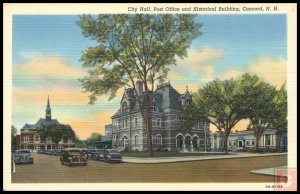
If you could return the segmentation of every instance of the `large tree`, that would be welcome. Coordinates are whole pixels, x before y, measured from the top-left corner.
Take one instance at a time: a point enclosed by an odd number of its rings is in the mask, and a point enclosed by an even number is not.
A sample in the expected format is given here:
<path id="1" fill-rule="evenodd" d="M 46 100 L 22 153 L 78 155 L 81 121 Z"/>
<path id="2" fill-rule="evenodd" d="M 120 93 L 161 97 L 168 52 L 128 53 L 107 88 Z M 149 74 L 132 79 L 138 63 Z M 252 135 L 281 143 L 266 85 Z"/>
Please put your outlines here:
<path id="1" fill-rule="evenodd" d="M 143 120 L 146 124 L 149 156 L 153 156 L 152 149 L 152 116 L 151 114 L 152 98 L 151 94 L 157 81 L 162 82 L 166 77 L 169 70 L 168 66 L 176 64 L 176 57 L 183 58 L 187 56 L 187 51 L 193 39 L 199 36 L 201 24 L 196 23 L 193 15 L 188 14 L 184 15 L 174 15 L 170 14 L 166 15 L 136 14 L 116 14 L 112 15 L 100 15 L 96 16 L 86 15 L 81 16 L 78 24 L 81 28 L 84 35 L 95 41 L 97 45 L 89 48 L 82 53 L 81 61 L 83 62 L 83 67 L 87 69 L 88 75 L 82 79 L 80 79 L 82 88 L 87 92 L 91 93 L 90 98 L 90 103 L 93 104 L 100 95 L 109 95 L 109 100 L 115 97 L 118 90 L 123 87 L 129 87 L 133 88 Z M 145 103 L 141 101 L 142 97 L 138 95 L 136 87 L 136 81 L 142 81 L 144 88 L 144 96 L 146 107 L 141 105 Z"/>
<path id="2" fill-rule="evenodd" d="M 241 89 L 244 97 L 242 97 L 247 104 L 247 116 L 250 120 L 250 128 L 253 129 L 256 140 L 256 150 L 258 153 L 259 145 L 259 141 L 267 127 L 270 127 L 272 122 L 276 116 L 274 100 L 277 92 L 275 87 L 266 82 L 262 80 L 257 76 L 246 73 L 246 74 L 242 75 L 240 79 L 241 79 Z"/>
<path id="3" fill-rule="evenodd" d="M 53 143 L 55 144 L 57 150 L 59 142 L 62 140 L 69 139 L 73 141 L 75 141 L 75 133 L 71 127 L 70 125 L 58 124 L 60 125 L 49 125 L 43 126 L 37 129 L 37 133 L 42 137 L 45 138 L 50 138 Z"/>
<path id="4" fill-rule="evenodd" d="M 278 139 L 277 137 L 278 144 L 277 142 L 278 147 L 278 151 L 281 151 L 281 144 L 280 140 L 281 138 L 281 134 L 283 131 L 287 131 L 287 127 L 288 123 L 287 118 L 287 96 L 287 92 L 285 88 L 285 84 L 283 84 L 280 89 L 279 92 L 278 90 L 274 99 L 275 111 L 275 116 L 271 122 L 272 126 L 276 129 L 278 130 Z"/>
<path id="5" fill-rule="evenodd" d="M 210 123 L 216 127 L 220 133 L 223 139 L 224 143 L 224 150 L 227 155 L 228 153 L 228 149 L 227 145 L 228 137 L 233 127 L 242 119 L 246 118 L 246 111 L 245 104 L 241 96 L 240 83 L 236 80 L 232 79 L 226 80 L 221 80 L 217 79 L 207 83 L 194 94 L 193 97 L 195 108 L 194 108 L 198 115 L 197 117 L 193 119 L 194 122 L 198 119 L 202 117 L 207 119 Z"/>

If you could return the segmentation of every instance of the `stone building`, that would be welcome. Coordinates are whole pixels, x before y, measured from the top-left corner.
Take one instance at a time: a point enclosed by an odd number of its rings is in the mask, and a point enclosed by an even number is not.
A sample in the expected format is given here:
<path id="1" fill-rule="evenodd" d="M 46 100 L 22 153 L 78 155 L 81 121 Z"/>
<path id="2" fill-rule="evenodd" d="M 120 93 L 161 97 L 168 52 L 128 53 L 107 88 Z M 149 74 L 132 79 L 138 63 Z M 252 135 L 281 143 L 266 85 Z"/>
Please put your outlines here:
<path id="1" fill-rule="evenodd" d="M 178 118 L 183 106 L 192 102 L 192 97 L 187 88 L 185 94 L 181 94 L 172 87 L 170 83 L 167 83 L 158 85 L 155 91 L 150 93 L 152 97 L 152 135 L 153 151 L 197 151 L 204 150 L 209 140 L 209 124 L 206 122 L 200 121 L 188 132 L 184 132 L 178 129 Z M 127 88 L 124 93 L 120 103 L 120 108 L 112 117 L 112 143 L 114 148 L 136 151 L 147 151 L 147 132 L 146 127 L 141 115 L 137 98 L 132 88 Z M 141 98 L 143 109 L 146 105 L 145 100 L 145 94 L 143 85 L 141 81 L 136 81 L 137 93 Z"/>
<path id="2" fill-rule="evenodd" d="M 284 132 L 273 129 L 266 129 L 260 139 L 258 143 L 259 148 L 262 149 L 269 149 L 274 150 L 287 151 L 287 133 L 286 131 Z M 240 131 L 232 132 L 229 134 L 228 141 L 228 150 L 233 150 L 231 151 L 242 149 L 255 149 L 256 143 L 256 139 L 254 135 L 254 131 L 252 130 L 243 130 L 245 131 Z M 224 142 L 220 133 L 218 132 L 214 132 L 216 133 L 211 133 L 210 138 L 210 146 L 211 150 L 222 150 L 224 146 Z"/>

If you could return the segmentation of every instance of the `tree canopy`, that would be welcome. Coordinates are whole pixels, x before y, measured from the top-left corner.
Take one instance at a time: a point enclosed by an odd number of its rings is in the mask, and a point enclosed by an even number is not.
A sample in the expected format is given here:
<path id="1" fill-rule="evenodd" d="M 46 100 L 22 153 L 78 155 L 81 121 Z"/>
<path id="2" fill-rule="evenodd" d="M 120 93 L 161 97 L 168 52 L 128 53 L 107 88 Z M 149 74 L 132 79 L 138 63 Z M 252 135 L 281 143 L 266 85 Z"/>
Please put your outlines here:
<path id="1" fill-rule="evenodd" d="M 84 35 L 97 43 L 95 47 L 90 47 L 82 53 L 81 60 L 83 63 L 83 67 L 87 69 L 88 75 L 80 80 L 82 89 L 86 92 L 91 93 L 89 103 L 92 104 L 96 101 L 98 96 L 105 95 L 109 95 L 109 100 L 115 97 L 118 90 L 123 87 L 132 87 L 139 104 L 141 114 L 145 122 L 148 134 L 148 145 L 149 155 L 152 156 L 152 144 L 151 138 L 152 134 L 151 111 L 152 98 L 149 92 L 154 90 L 154 86 L 155 82 L 162 82 L 167 76 L 169 69 L 169 65 L 176 65 L 176 57 L 183 58 L 187 56 L 187 50 L 194 39 L 200 35 L 200 30 L 201 24 L 194 22 L 194 15 L 188 14 L 177 15 L 167 14 L 163 15 L 141 14 L 116 14 L 112 15 L 100 15 L 96 16 L 86 15 L 81 16 L 78 24 L 81 28 Z M 145 113 L 143 112 L 140 97 L 137 92 L 135 82 L 140 80 L 143 84 L 147 101 L 147 109 Z"/>
<path id="2" fill-rule="evenodd" d="M 75 141 L 75 133 L 71 127 L 70 125 L 58 124 L 60 125 L 49 125 L 40 127 L 37 131 L 38 134 L 43 137 L 47 138 L 51 138 L 51 139 L 56 145 L 57 146 L 60 140 L 61 141 L 63 139 L 69 139 L 73 141 Z"/>

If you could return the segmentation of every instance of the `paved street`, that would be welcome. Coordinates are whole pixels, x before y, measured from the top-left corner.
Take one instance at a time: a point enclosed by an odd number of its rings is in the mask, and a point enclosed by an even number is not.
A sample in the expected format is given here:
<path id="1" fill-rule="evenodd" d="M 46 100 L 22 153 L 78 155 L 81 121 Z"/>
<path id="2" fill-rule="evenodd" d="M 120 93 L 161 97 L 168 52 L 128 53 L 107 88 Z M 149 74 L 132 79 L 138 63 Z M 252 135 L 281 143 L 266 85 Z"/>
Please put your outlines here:
<path id="1" fill-rule="evenodd" d="M 261 175 L 250 173 L 250 171 L 264 168 L 268 168 L 287 165 L 287 155 L 273 156 L 228 159 L 208 160 L 181 162 L 154 164 L 135 164 L 133 163 L 109 164 L 102 162 L 89 160 L 87 166 L 80 166 L 68 167 L 60 164 L 59 157 L 45 155 L 33 154 L 35 162 L 33 165 L 28 164 L 24 165 L 16 165 L 16 173 L 12 175 L 12 183 L 103 183 L 146 182 L 166 183 L 175 182 L 187 183 L 208 182 L 274 182 L 274 176 Z"/>

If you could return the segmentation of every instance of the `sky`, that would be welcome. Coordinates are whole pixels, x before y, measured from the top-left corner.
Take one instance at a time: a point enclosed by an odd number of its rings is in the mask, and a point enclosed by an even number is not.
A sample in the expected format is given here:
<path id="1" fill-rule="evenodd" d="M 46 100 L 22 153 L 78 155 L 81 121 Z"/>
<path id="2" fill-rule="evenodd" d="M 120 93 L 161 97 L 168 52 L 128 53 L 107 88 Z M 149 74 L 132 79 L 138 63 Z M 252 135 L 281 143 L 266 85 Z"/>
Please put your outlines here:
<path id="1" fill-rule="evenodd" d="M 120 89 L 117 97 L 108 102 L 108 96 L 101 96 L 94 105 L 88 105 L 89 93 L 83 93 L 78 80 L 86 75 L 85 70 L 79 60 L 82 52 L 96 43 L 83 36 L 80 28 L 76 23 L 79 19 L 79 15 L 13 15 L 12 56 L 13 91 L 12 100 L 12 124 L 19 129 L 26 123 L 35 124 L 39 118 L 44 118 L 48 94 L 50 98 L 50 102 L 52 110 L 52 118 L 58 119 L 59 123 L 70 124 L 78 136 L 82 139 L 89 137 L 94 132 L 104 134 L 104 126 L 111 123 L 111 116 L 118 110 L 121 97 L 124 89 Z M 176 66 L 171 67 L 168 78 L 172 86 L 181 93 L 185 91 L 187 85 L 190 92 L 195 92 L 207 82 L 216 78 L 223 79 L 235 78 L 246 72 L 256 74 L 266 81 L 279 88 L 286 80 L 287 46 L 286 15 L 198 15 L 195 20 L 203 25 L 200 31 L 202 35 L 193 41 L 189 49 L 187 59 L 177 59 Z M 245 130 L 248 121 L 241 121 L 236 125 L 235 130 Z"/>

